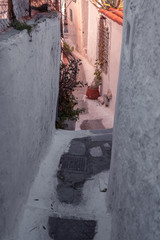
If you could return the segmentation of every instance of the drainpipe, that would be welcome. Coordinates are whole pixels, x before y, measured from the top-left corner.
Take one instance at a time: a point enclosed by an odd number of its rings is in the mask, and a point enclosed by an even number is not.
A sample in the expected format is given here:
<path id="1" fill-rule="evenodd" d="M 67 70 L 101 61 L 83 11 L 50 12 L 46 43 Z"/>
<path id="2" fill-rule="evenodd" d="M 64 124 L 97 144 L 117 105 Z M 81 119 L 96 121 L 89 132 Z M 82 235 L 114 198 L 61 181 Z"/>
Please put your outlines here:
<path id="1" fill-rule="evenodd" d="M 55 7 L 58 12 L 59 10 L 59 0 L 55 0 Z"/>
<path id="2" fill-rule="evenodd" d="M 61 28 L 61 36 L 63 39 L 63 29 L 62 16 L 62 5 L 61 0 L 60 0 L 59 4 L 59 8 L 61 16 L 61 24 L 60 22 Z"/>
<path id="3" fill-rule="evenodd" d="M 14 13 L 12 0 L 8 0 L 8 17 L 11 22 L 13 19 L 15 19 L 15 14 Z"/>
<path id="4" fill-rule="evenodd" d="M 29 15 L 31 18 L 31 0 L 29 0 Z"/>

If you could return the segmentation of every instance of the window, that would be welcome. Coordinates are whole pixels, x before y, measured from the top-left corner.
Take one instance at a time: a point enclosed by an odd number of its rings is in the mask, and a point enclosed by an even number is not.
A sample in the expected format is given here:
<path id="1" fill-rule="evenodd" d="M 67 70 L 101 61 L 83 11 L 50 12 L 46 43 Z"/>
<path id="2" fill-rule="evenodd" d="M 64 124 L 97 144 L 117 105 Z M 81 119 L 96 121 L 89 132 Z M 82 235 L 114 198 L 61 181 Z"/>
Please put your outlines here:
<path id="1" fill-rule="evenodd" d="M 70 21 L 73 21 L 72 10 L 71 8 L 70 11 Z"/>

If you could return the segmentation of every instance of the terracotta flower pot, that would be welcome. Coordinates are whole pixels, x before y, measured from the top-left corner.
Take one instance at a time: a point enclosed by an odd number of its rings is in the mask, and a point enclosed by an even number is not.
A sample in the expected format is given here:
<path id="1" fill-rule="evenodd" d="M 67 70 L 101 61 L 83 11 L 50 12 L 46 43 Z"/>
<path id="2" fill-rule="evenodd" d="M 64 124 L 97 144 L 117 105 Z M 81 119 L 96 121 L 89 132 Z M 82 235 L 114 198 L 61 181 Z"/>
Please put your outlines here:
<path id="1" fill-rule="evenodd" d="M 99 91 L 99 90 L 97 87 L 96 89 L 90 88 L 89 86 L 87 87 L 86 96 L 90 99 L 96 99 L 100 96 Z"/>

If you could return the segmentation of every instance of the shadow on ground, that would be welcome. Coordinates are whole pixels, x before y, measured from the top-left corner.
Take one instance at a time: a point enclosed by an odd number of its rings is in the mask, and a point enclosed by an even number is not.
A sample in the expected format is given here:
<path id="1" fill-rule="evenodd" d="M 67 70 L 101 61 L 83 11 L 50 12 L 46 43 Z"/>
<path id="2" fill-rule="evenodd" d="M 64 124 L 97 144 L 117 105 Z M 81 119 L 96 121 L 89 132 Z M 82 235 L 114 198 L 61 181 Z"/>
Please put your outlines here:
<path id="1" fill-rule="evenodd" d="M 58 183 L 57 187 L 57 191 L 58 197 L 60 201 L 69 204 L 74 204 L 76 205 L 80 203 L 82 199 L 82 189 L 85 181 L 89 180 L 92 176 L 110 168 L 111 153 L 112 141 L 112 133 L 108 133 L 104 135 L 99 135 L 91 137 L 81 138 L 72 140 L 69 151 L 67 153 L 63 154 L 60 160 L 59 169 L 57 173 Z"/>
<path id="2" fill-rule="evenodd" d="M 80 125 L 81 130 L 88 130 L 101 129 L 105 129 L 105 127 L 102 123 L 102 119 L 98 119 L 94 120 L 84 120 L 81 125 L 81 127 Z"/>
<path id="3" fill-rule="evenodd" d="M 96 227 L 96 221 L 92 220 L 70 219 L 63 219 L 56 217 L 50 217 L 49 220 L 49 236 L 55 240 L 92 240 L 94 237 L 96 233 L 95 231 Z"/>

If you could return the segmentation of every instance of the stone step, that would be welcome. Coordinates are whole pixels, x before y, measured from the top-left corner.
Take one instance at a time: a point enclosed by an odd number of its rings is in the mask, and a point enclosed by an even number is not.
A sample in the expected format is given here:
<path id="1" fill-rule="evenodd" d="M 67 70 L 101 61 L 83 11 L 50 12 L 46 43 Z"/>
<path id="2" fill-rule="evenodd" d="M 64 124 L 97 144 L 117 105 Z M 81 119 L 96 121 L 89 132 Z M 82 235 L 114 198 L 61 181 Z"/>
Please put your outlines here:
<path id="1" fill-rule="evenodd" d="M 92 240 L 94 237 L 96 233 L 96 226 L 97 224 L 95 220 L 91 220 L 75 219 L 67 219 L 56 217 L 50 217 L 49 220 L 49 235 L 52 239 L 57 240 Z"/>
<path id="2" fill-rule="evenodd" d="M 102 134 L 113 133 L 113 128 L 109 129 L 100 129 L 94 130 L 90 130 L 91 133 L 98 134 Z"/>

